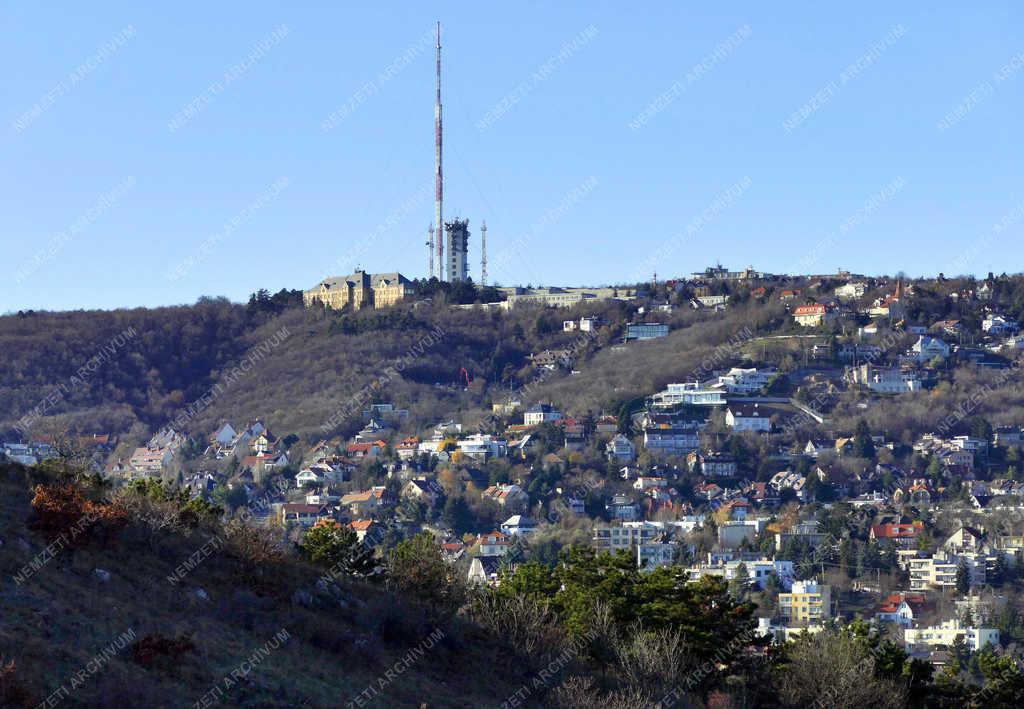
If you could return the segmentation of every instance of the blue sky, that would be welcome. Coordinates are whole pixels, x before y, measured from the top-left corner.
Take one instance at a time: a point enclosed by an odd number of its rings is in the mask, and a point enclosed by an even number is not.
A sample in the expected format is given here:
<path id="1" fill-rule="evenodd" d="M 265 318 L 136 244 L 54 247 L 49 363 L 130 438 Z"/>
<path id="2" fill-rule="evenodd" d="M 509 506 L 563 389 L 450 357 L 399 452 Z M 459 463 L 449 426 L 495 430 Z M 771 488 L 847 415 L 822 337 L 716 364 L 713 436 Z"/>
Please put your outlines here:
<path id="1" fill-rule="evenodd" d="M 905 8 L 886 2 L 859 2 L 854 13 L 828 3 L 644 3 L 642 11 L 617 3 L 520 3 L 506 9 L 460 3 L 380 3 L 353 8 L 334 3 L 210 3 L 53 5 L 23 2 L 0 5 L 4 72 L 0 143 L 5 169 L 0 174 L 0 313 L 23 308 L 67 309 L 187 303 L 205 294 L 243 299 L 256 288 L 308 288 L 330 272 L 398 270 L 413 278 L 427 272 L 425 236 L 433 215 L 433 22 L 444 23 L 446 214 L 470 218 L 472 276 L 479 276 L 478 226 L 487 220 L 492 281 L 538 285 L 597 284 L 687 274 L 714 262 L 758 269 L 922 274 L 1023 270 L 1024 188 L 1019 131 L 1024 83 L 1020 5 L 1007 1 L 972 6 L 944 1 Z"/>

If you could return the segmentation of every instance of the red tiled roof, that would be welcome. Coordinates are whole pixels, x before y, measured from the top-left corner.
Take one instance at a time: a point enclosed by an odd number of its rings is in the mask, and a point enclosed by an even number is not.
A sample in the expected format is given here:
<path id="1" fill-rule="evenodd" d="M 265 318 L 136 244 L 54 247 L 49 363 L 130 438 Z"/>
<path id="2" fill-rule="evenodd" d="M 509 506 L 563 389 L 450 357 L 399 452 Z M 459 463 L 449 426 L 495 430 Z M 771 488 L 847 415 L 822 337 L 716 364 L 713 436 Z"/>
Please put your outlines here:
<path id="1" fill-rule="evenodd" d="M 876 538 L 895 539 L 916 537 L 923 529 L 923 522 L 918 521 L 908 524 L 892 524 L 872 525 L 871 529 L 872 533 Z"/>

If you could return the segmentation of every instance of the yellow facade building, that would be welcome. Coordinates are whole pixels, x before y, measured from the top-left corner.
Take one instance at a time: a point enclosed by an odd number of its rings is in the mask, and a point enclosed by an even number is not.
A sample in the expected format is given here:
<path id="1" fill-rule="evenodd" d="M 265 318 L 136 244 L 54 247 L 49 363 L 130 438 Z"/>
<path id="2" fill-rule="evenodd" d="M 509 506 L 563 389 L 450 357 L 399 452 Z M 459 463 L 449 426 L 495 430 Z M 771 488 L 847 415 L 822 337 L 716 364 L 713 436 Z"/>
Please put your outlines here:
<path id="1" fill-rule="evenodd" d="M 791 593 L 780 593 L 778 597 L 779 614 L 788 622 L 792 624 L 802 624 L 819 623 L 829 617 L 831 601 L 829 586 L 820 584 L 815 580 L 793 582 Z"/>
<path id="2" fill-rule="evenodd" d="M 399 273 L 371 274 L 358 269 L 354 274 L 347 276 L 326 278 L 314 287 L 304 292 L 304 303 L 307 308 L 317 306 L 338 310 L 349 307 L 355 310 L 371 306 L 378 308 L 389 307 L 413 295 L 412 282 Z"/>

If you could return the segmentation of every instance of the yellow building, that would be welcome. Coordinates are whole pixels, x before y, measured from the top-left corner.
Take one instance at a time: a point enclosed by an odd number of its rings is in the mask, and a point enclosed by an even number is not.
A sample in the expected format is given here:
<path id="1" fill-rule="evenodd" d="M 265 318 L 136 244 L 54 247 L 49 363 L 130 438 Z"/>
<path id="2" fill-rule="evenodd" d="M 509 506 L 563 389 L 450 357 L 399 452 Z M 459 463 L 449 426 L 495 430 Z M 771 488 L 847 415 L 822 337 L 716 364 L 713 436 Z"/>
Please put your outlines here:
<path id="1" fill-rule="evenodd" d="M 792 624 L 802 624 L 819 623 L 830 616 L 830 586 L 820 584 L 814 580 L 794 582 L 790 593 L 780 593 L 778 597 L 779 614 L 788 622 Z"/>
<path id="2" fill-rule="evenodd" d="M 413 295 L 412 283 L 398 272 L 382 274 L 375 274 L 371 277 L 374 307 L 378 308 L 389 307 Z"/>
<path id="3" fill-rule="evenodd" d="M 304 292 L 304 303 L 307 308 L 315 305 L 338 310 L 348 307 L 355 309 L 371 306 L 378 308 L 388 307 L 413 295 L 411 282 L 399 273 L 371 274 L 358 269 L 354 274 L 347 276 L 326 278 L 314 287 Z"/>

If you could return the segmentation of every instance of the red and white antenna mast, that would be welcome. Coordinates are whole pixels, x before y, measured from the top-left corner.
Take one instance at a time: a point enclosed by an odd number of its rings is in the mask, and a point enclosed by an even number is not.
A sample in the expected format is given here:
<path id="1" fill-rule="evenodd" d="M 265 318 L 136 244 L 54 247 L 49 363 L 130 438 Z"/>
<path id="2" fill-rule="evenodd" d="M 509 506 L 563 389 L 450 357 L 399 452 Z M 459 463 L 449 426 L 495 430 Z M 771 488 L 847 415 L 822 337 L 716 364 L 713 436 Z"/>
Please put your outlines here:
<path id="1" fill-rule="evenodd" d="M 444 273 L 444 230 L 442 205 L 443 201 L 442 141 L 442 114 L 441 91 L 441 44 L 440 39 L 441 33 L 440 22 L 437 21 L 436 69 L 435 137 L 435 162 L 436 166 L 435 183 L 435 228 L 437 253 L 438 273 L 439 280 L 445 280 Z"/>

